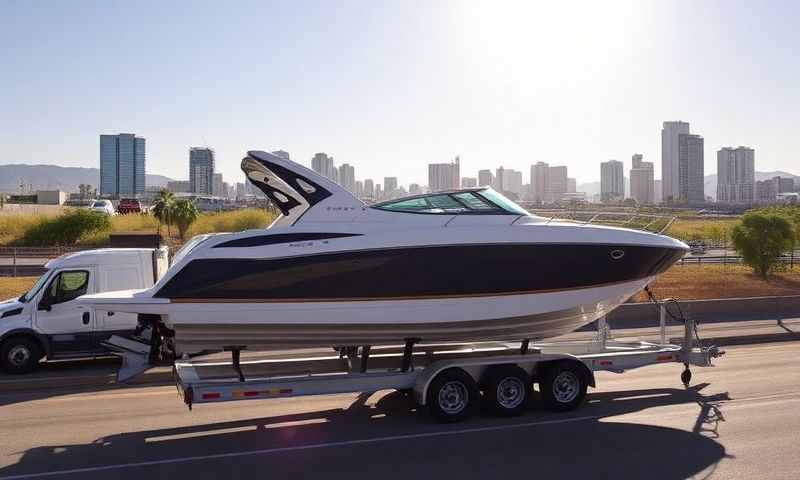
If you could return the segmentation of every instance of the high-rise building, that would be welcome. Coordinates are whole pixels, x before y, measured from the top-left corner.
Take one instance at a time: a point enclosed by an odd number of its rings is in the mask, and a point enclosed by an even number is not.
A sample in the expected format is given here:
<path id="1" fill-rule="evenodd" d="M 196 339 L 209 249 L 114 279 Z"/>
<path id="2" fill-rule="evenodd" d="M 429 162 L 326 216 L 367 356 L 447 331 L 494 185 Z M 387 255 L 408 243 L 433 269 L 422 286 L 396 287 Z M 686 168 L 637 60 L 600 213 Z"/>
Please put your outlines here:
<path id="1" fill-rule="evenodd" d="M 372 179 L 365 179 L 364 182 L 364 196 L 370 198 L 375 198 L 374 183 Z"/>
<path id="2" fill-rule="evenodd" d="M 601 201 L 605 202 L 618 201 L 624 199 L 624 178 L 623 163 L 616 160 L 610 160 L 606 162 L 601 162 Z"/>
<path id="3" fill-rule="evenodd" d="M 717 202 L 728 203 L 749 204 L 755 202 L 755 182 L 754 149 L 741 146 L 737 148 L 723 147 L 717 153 Z"/>
<path id="4" fill-rule="evenodd" d="M 477 179 L 473 177 L 462 177 L 461 182 L 461 187 L 464 188 L 470 188 L 477 187 L 478 185 Z"/>
<path id="5" fill-rule="evenodd" d="M 245 198 L 246 194 L 246 191 L 245 184 L 240 182 L 237 182 L 235 186 L 235 198 L 237 199 L 241 199 Z"/>
<path id="6" fill-rule="evenodd" d="M 354 193 L 356 197 L 360 198 L 364 196 L 364 185 L 362 181 L 358 180 L 355 183 L 355 189 Z"/>
<path id="7" fill-rule="evenodd" d="M 492 186 L 494 181 L 493 176 L 491 170 L 479 170 L 478 175 L 478 186 Z"/>
<path id="8" fill-rule="evenodd" d="M 568 170 L 566 166 L 553 166 L 548 168 L 548 202 L 554 203 L 559 201 L 568 190 Z"/>
<path id="9" fill-rule="evenodd" d="M 679 135 L 690 133 L 690 127 L 689 123 L 680 121 L 668 121 L 663 123 L 662 133 L 662 149 L 661 153 L 662 157 L 662 197 L 663 201 L 668 203 L 678 200 L 680 196 L 679 175 Z"/>
<path id="10" fill-rule="evenodd" d="M 281 150 L 277 150 L 277 151 L 270 152 L 274 155 L 287 160 L 291 160 L 290 155 L 288 152 Z"/>
<path id="11" fill-rule="evenodd" d="M 381 187 L 381 184 L 376 184 L 374 189 L 375 195 L 375 200 L 379 201 L 384 199 L 384 194 Z"/>
<path id="12" fill-rule="evenodd" d="M 777 176 L 772 178 L 772 180 L 775 184 L 776 191 L 778 194 L 783 193 L 794 192 L 794 178 L 790 177 L 785 177 Z"/>
<path id="13" fill-rule="evenodd" d="M 189 177 L 191 192 L 200 195 L 213 195 L 215 166 L 215 153 L 213 149 L 202 147 L 192 147 L 189 152 L 190 156 L 189 163 Z"/>
<path id="14" fill-rule="evenodd" d="M 701 203 L 705 202 L 704 186 L 704 140 L 702 136 L 691 134 L 679 134 L 679 201 L 691 203 Z"/>
<path id="15" fill-rule="evenodd" d="M 541 203 L 549 201 L 548 194 L 550 190 L 549 173 L 549 165 L 546 163 L 541 161 L 531 166 L 531 197 L 534 202 Z"/>
<path id="16" fill-rule="evenodd" d="M 166 189 L 173 193 L 191 193 L 191 185 L 190 181 L 186 180 L 179 180 L 175 181 L 168 181 Z"/>
<path id="17" fill-rule="evenodd" d="M 338 173 L 334 165 L 334 159 L 326 154 L 324 153 L 316 153 L 312 159 L 312 169 L 317 173 L 325 177 L 334 181 L 337 181 Z"/>
<path id="18" fill-rule="evenodd" d="M 637 204 L 652 204 L 655 202 L 654 191 L 654 166 L 652 162 L 644 162 L 642 154 L 634 154 L 632 157 L 632 166 L 630 170 L 630 196 L 635 200 Z"/>
<path id="19" fill-rule="evenodd" d="M 511 169 L 503 169 L 503 180 L 504 192 L 513 194 L 518 199 L 522 197 L 523 189 L 522 172 Z"/>
<path id="20" fill-rule="evenodd" d="M 459 157 L 456 157 L 454 162 L 448 163 L 428 164 L 428 187 L 431 192 L 458 189 L 460 184 L 460 164 Z"/>
<path id="21" fill-rule="evenodd" d="M 100 135 L 100 194 L 107 196 L 134 196 L 144 194 L 146 188 L 145 171 L 145 138 L 130 134 L 123 133 L 116 135 Z"/>
<path id="22" fill-rule="evenodd" d="M 384 177 L 383 190 L 384 188 L 384 195 L 387 199 L 396 198 L 399 194 L 397 177 Z"/>
<path id="23" fill-rule="evenodd" d="M 662 182 L 659 178 L 659 180 L 654 180 L 654 204 L 658 204 L 662 203 Z"/>
<path id="24" fill-rule="evenodd" d="M 777 200 L 778 188 L 774 179 L 771 179 L 755 182 L 755 200 L 759 203 L 773 203 Z"/>
<path id="25" fill-rule="evenodd" d="M 418 195 L 423 193 L 420 185 L 416 183 L 411 183 L 409 186 L 409 194 L 412 195 Z"/>
<path id="26" fill-rule="evenodd" d="M 355 191 L 355 174 L 354 167 L 347 163 L 343 163 L 338 169 L 338 174 L 339 184 L 344 188 L 353 194 Z"/>
<path id="27" fill-rule="evenodd" d="M 214 173 L 212 179 L 213 183 L 212 184 L 212 188 L 211 195 L 219 197 L 225 197 L 225 189 L 224 184 L 223 177 L 221 173 Z"/>
<path id="28" fill-rule="evenodd" d="M 568 178 L 567 189 L 567 193 L 575 193 L 577 192 L 577 188 L 576 179 L 574 178 Z"/>

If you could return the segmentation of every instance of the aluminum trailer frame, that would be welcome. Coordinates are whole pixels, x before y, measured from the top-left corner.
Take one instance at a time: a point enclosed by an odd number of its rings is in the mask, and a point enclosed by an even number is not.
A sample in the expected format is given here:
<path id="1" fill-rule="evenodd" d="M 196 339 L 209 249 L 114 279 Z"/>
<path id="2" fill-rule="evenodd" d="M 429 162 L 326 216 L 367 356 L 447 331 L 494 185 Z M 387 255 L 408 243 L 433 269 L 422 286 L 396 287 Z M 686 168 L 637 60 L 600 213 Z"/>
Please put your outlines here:
<path id="1" fill-rule="evenodd" d="M 176 387 L 190 409 L 196 404 L 341 393 L 368 392 L 389 389 L 413 392 L 416 402 L 422 406 L 429 405 L 431 384 L 446 371 L 450 376 L 454 369 L 465 373 L 478 385 L 485 386 L 489 374 L 497 369 L 512 366 L 523 370 L 532 383 L 546 381 L 546 370 L 556 365 L 570 366 L 583 381 L 582 387 L 584 396 L 587 386 L 595 386 L 594 371 L 607 371 L 619 373 L 644 366 L 666 363 L 682 363 L 685 367 L 680 379 L 687 386 L 691 380 L 689 366 L 712 367 L 712 359 L 725 354 L 718 348 L 699 345 L 693 320 L 686 320 L 682 345 L 667 343 L 665 306 L 661 305 L 661 337 L 659 343 L 613 340 L 604 317 L 598 321 L 598 334 L 593 340 L 531 344 L 527 342 L 436 345 L 416 345 L 411 339 L 402 347 L 362 347 L 360 355 L 306 357 L 299 355 L 263 360 L 240 362 L 238 350 L 233 349 L 233 362 L 198 362 L 179 360 L 173 365 Z M 250 370 L 269 370 L 265 375 L 250 376 Z M 560 410 L 575 408 L 574 404 Z"/>

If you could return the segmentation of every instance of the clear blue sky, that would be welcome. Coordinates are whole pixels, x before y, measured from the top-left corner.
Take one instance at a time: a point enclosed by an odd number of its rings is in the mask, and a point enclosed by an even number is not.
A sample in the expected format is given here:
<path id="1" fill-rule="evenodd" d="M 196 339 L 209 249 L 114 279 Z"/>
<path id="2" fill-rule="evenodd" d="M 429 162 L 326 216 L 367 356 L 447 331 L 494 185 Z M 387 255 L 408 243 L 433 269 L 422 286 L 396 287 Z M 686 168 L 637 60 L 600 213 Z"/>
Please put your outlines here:
<path id="1" fill-rule="evenodd" d="M 461 156 L 464 176 L 501 165 L 522 170 L 526 183 L 531 163 L 565 164 L 580 182 L 599 179 L 599 161 L 618 158 L 628 166 L 635 151 L 656 162 L 656 176 L 660 177 L 660 127 L 663 120 L 685 120 L 705 138 L 706 174 L 716 171 L 716 149 L 729 145 L 753 145 L 758 170 L 784 169 L 800 175 L 800 27 L 800 2 L 698 1 L 563 2 L 327 1 L 245 2 L 0 1 L 0 163 L 49 163 L 70 166 L 97 166 L 100 133 L 134 132 L 147 138 L 148 172 L 187 179 L 188 147 L 207 145 L 217 149 L 219 167 L 228 181 L 241 181 L 238 164 L 247 149 L 286 150 L 305 165 L 318 150 L 355 166 L 357 178 L 398 176 L 401 183 L 427 183 L 427 164 Z"/>

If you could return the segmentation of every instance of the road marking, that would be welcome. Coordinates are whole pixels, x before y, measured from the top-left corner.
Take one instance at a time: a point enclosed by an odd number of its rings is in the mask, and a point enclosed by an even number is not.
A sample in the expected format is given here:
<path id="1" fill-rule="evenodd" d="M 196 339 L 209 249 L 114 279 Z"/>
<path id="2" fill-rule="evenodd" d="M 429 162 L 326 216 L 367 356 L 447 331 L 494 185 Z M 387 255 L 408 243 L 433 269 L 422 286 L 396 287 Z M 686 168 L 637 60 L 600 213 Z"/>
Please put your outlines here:
<path id="1" fill-rule="evenodd" d="M 539 426 L 578 422 L 592 420 L 598 420 L 602 416 L 583 416 L 554 420 L 549 420 L 506 425 L 473 428 L 381 437 L 285 447 L 280 447 L 248 451 L 173 458 L 169 459 L 107 465 L 56 471 L 6 476 L 0 477 L 0 480 L 11 480 L 86 473 L 126 468 L 146 467 L 151 466 L 209 460 L 273 454 L 336 447 L 388 442 L 402 440 L 408 440 L 495 431 L 507 430 Z"/>

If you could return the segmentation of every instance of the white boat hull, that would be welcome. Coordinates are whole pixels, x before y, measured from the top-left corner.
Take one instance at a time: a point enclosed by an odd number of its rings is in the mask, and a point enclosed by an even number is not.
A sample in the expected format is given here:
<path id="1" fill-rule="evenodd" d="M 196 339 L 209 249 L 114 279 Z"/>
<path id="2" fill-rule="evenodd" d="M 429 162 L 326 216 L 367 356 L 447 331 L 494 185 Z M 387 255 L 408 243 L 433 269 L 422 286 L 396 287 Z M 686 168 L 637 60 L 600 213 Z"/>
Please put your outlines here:
<path id="1" fill-rule="evenodd" d="M 238 346 L 252 350 L 402 343 L 405 339 L 414 338 L 424 342 L 455 342 L 497 340 L 543 339 L 563 335 L 594 321 L 623 303 L 653 279 L 649 278 L 612 285 L 556 292 L 497 296 L 418 300 L 346 302 L 264 303 L 173 303 L 164 309 L 166 326 L 174 330 L 177 350 L 189 352 Z M 226 323 L 225 318 L 236 317 L 236 324 Z"/>

